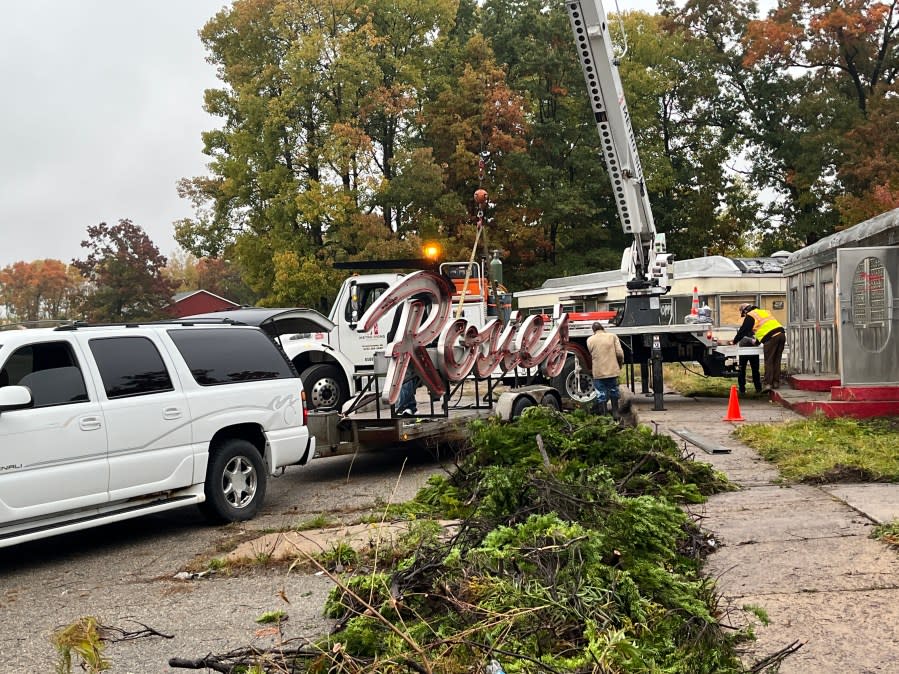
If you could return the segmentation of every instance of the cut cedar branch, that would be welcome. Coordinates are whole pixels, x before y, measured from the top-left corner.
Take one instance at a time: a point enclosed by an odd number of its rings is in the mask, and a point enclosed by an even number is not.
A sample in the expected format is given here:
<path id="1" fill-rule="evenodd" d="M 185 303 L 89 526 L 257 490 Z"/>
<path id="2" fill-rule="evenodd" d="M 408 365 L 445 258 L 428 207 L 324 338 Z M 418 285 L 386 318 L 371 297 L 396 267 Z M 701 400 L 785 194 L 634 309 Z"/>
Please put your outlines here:
<path id="1" fill-rule="evenodd" d="M 752 636 L 749 629 L 728 631 L 712 580 L 701 576 L 701 561 L 715 548 L 688 509 L 713 493 L 733 488 L 712 467 L 685 456 L 671 438 L 643 428 L 623 429 L 608 418 L 577 411 L 569 415 L 534 406 L 512 425 L 485 420 L 471 425 L 471 449 L 460 454 L 453 474 L 433 477 L 412 501 L 389 508 L 390 514 L 418 524 L 389 551 L 365 556 L 351 574 L 334 574 L 315 559 L 298 553 L 297 566 L 315 565 L 335 583 L 324 611 L 337 622 L 331 634 L 301 647 L 288 640 L 269 651 L 248 648 L 197 660 L 172 659 L 170 665 L 232 672 L 250 669 L 273 674 L 338 671 L 348 674 L 482 672 L 493 659 L 515 674 L 676 671 L 698 674 L 747 674 L 736 648 Z M 762 660 L 753 672 L 769 671 L 799 647 L 795 644 Z M 435 520 L 455 519 L 461 523 L 449 539 Z"/>

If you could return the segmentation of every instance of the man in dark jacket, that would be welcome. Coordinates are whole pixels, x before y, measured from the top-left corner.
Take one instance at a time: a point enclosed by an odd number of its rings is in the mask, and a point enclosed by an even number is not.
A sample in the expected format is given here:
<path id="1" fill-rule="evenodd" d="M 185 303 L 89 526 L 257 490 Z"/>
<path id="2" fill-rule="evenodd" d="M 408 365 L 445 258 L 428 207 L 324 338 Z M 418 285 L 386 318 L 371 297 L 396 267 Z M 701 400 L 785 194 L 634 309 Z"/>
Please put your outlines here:
<path id="1" fill-rule="evenodd" d="M 766 310 L 760 309 L 753 304 L 745 303 L 740 306 L 740 312 L 744 320 L 731 344 L 739 344 L 744 337 L 752 337 L 763 346 L 764 364 L 765 368 L 763 393 L 780 387 L 781 361 L 786 339 L 784 327 Z"/>

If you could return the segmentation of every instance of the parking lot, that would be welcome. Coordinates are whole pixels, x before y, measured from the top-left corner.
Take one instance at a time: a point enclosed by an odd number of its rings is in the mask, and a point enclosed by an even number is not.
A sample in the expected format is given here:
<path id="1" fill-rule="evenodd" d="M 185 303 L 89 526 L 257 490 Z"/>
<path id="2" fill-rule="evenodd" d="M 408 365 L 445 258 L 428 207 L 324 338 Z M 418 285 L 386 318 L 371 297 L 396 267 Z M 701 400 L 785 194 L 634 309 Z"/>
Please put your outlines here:
<path id="1" fill-rule="evenodd" d="M 410 499 L 430 475 L 443 471 L 441 458 L 420 447 L 373 454 L 316 459 L 309 466 L 290 468 L 283 476 L 271 479 L 263 513 L 250 522 L 212 528 L 193 507 L 16 546 L 0 550 L 0 660 L 7 671 L 53 671 L 57 659 L 51 639 L 54 630 L 83 616 L 96 615 L 103 624 L 127 630 L 141 630 L 139 622 L 174 638 L 153 637 L 111 644 L 106 651 L 114 672 L 170 672 L 169 657 L 199 658 L 208 653 L 221 653 L 253 643 L 271 645 L 272 634 L 258 635 L 255 619 L 265 611 L 282 609 L 290 616 L 283 629 L 286 637 L 318 636 L 330 626 L 320 611 L 331 584 L 326 578 L 263 565 L 234 575 L 216 574 L 193 580 L 176 580 L 175 574 L 222 553 L 235 540 L 255 532 L 292 527 L 322 513 L 348 522 L 389 501 L 402 501 Z"/>

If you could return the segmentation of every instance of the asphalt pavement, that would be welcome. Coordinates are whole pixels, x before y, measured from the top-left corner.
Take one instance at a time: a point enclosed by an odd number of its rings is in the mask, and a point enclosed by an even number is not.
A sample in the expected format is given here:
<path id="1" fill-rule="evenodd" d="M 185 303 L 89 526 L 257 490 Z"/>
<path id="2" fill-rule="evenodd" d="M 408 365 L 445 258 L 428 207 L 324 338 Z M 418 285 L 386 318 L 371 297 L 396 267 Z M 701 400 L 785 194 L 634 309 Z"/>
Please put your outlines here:
<path id="1" fill-rule="evenodd" d="M 696 510 L 704 528 L 714 533 L 717 550 L 707 560 L 704 573 L 716 579 L 725 622 L 740 626 L 752 622 L 757 639 L 747 645 L 743 661 L 748 667 L 767 656 L 793 644 L 801 646 L 780 664 L 779 674 L 866 674 L 876 672 L 899 672 L 899 552 L 869 537 L 875 525 L 899 518 L 899 484 L 784 485 L 775 467 L 733 436 L 734 427 L 742 423 L 777 423 L 802 418 L 765 398 L 739 400 L 744 422 L 723 421 L 728 414 L 728 400 L 665 395 L 664 411 L 653 410 L 653 399 L 638 396 L 635 400 L 640 422 L 670 435 L 698 460 L 713 464 L 741 489 L 716 495 Z M 766 626 L 741 609 L 746 606 L 762 608 L 769 621 Z"/>

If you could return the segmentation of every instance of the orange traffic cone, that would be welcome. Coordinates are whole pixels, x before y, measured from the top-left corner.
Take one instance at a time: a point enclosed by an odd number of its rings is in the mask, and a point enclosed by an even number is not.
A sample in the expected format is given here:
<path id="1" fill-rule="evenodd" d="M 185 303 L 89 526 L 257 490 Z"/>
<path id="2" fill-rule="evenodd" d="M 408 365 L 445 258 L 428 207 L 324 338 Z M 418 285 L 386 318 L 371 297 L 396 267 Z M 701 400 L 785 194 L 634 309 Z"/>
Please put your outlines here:
<path id="1" fill-rule="evenodd" d="M 698 288 L 694 286 L 692 299 L 691 312 L 690 312 L 692 316 L 698 316 L 699 302 L 698 292 Z"/>
<path id="2" fill-rule="evenodd" d="M 723 420 L 726 421 L 745 421 L 740 411 L 738 395 L 736 386 L 731 386 L 730 395 L 727 413 Z"/>

